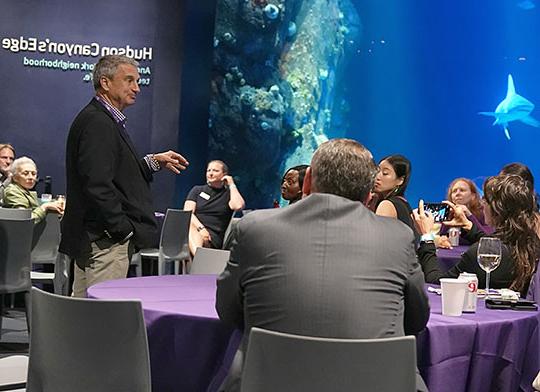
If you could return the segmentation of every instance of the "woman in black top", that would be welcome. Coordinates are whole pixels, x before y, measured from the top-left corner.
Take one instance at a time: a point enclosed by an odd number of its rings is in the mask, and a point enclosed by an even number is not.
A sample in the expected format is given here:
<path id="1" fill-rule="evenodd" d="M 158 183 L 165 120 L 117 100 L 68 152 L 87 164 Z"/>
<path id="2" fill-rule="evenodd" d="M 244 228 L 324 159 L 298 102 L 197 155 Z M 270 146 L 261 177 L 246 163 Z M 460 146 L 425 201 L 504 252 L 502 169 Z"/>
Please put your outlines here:
<path id="1" fill-rule="evenodd" d="M 404 196 L 411 174 L 411 165 L 409 160 L 405 157 L 401 155 L 391 155 L 382 159 L 379 164 L 379 171 L 376 177 L 374 191 L 376 200 L 375 205 L 375 213 L 378 215 L 391 217 L 399 220 L 407 225 L 416 233 L 413 221 L 411 217 L 412 209 Z"/>
<path id="2" fill-rule="evenodd" d="M 189 245 L 191 253 L 195 255 L 196 247 L 221 248 L 225 232 L 234 211 L 240 210 L 244 207 L 245 203 L 234 182 L 232 176 L 228 175 L 228 168 L 226 164 L 219 160 L 209 162 L 206 172 L 206 176 L 207 184 L 193 187 L 189 193 L 184 205 L 184 210 L 193 212 L 191 220 L 189 235 Z"/>
<path id="3" fill-rule="evenodd" d="M 534 192 L 525 180 L 515 175 L 500 175 L 488 178 L 484 184 L 484 196 L 483 201 L 486 223 L 495 228 L 494 236 L 500 238 L 503 244 L 502 255 L 499 267 L 490 273 L 490 286 L 494 288 L 508 288 L 518 291 L 525 296 L 540 253 L 540 240 L 536 231 L 537 226 L 535 197 Z M 428 237 L 433 225 L 433 217 L 429 214 L 424 213 L 423 204 L 421 200 L 418 212 L 414 211 L 414 218 L 418 231 L 423 235 L 418 250 L 418 257 L 424 271 L 426 282 L 431 283 L 439 283 L 439 279 L 445 277 L 457 277 L 462 272 L 476 273 L 479 281 L 479 287 L 485 287 L 485 273 L 476 262 L 478 243 L 473 244 L 462 256 L 461 261 L 445 273 L 439 270 L 434 243 Z M 468 219 L 463 209 L 458 205 L 447 202 L 454 212 L 454 218 L 448 225 L 461 227 L 463 235 L 472 242 L 478 241 L 484 234 Z"/>

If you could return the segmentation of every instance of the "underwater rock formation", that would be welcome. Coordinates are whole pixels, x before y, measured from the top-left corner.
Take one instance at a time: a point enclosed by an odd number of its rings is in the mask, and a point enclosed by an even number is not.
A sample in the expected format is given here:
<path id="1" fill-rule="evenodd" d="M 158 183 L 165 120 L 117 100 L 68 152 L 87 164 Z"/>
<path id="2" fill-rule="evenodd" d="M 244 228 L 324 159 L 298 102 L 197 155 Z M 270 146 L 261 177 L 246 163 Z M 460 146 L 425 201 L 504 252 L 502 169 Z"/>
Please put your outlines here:
<path id="1" fill-rule="evenodd" d="M 334 105 L 337 83 L 341 75 L 347 49 L 356 45 L 360 27 L 358 15 L 349 0 L 218 0 L 214 45 L 214 56 L 210 113 L 210 130 L 209 149 L 210 157 L 222 159 L 228 163 L 250 207 L 259 208 L 271 206 L 273 200 L 279 197 L 280 178 L 285 168 L 300 163 L 309 163 L 312 153 L 321 142 L 327 140 L 326 133 L 332 123 L 332 118 L 339 115 L 336 110 L 347 106 L 343 104 Z"/>

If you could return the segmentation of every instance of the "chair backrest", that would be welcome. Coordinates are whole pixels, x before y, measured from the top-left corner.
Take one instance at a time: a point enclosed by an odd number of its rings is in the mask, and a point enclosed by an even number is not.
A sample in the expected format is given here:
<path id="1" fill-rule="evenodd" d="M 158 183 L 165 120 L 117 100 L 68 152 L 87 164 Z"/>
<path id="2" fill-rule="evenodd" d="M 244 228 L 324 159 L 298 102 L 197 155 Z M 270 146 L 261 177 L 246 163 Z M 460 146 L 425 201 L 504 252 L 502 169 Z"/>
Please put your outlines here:
<path id="1" fill-rule="evenodd" d="M 34 226 L 34 231 L 33 235 L 31 259 L 31 263 L 50 264 L 54 264 L 58 256 L 58 249 L 60 241 L 60 224 L 59 215 L 54 213 L 48 213 L 46 218 Z"/>
<path id="2" fill-rule="evenodd" d="M 33 219 L 19 220 L 4 219 L 0 218 L 0 294 L 29 290 L 31 286 L 30 273 L 30 257 L 33 228 Z"/>
<path id="3" fill-rule="evenodd" d="M 416 345 L 414 336 L 380 339 L 334 339 L 309 337 L 269 331 L 253 327 L 250 333 L 247 354 L 241 384 L 241 391 L 247 392 L 294 391 L 366 391 L 389 392 L 416 391 Z"/>
<path id="4" fill-rule="evenodd" d="M 0 391 L 25 391 L 28 366 L 28 361 L 29 359 L 27 355 L 11 355 L 0 358 Z"/>
<path id="5" fill-rule="evenodd" d="M 4 219 L 21 220 L 31 219 L 31 214 L 32 210 L 30 209 L 5 208 L 0 207 L 0 219 Z"/>
<path id="6" fill-rule="evenodd" d="M 225 268 L 230 257 L 230 251 L 226 250 L 214 249 L 199 247 L 196 251 L 188 274 L 220 274 Z"/>
<path id="7" fill-rule="evenodd" d="M 189 248 L 189 230 L 191 218 L 191 211 L 187 211 L 175 209 L 168 209 L 166 213 L 161 234 L 159 250 L 165 260 L 178 260 L 189 259 L 190 255 Z"/>
<path id="8" fill-rule="evenodd" d="M 222 248 L 222 249 L 226 250 L 230 250 L 232 244 L 233 236 L 235 229 L 236 226 L 241 218 L 236 218 L 233 216 L 225 232 L 224 237 Z"/>
<path id="9" fill-rule="evenodd" d="M 30 341 L 30 356 L 27 386 L 27 392 L 49 391 L 62 392 L 89 392 L 94 391 L 107 392 L 120 391 L 147 392 L 151 391 L 149 355 L 146 330 L 143 318 L 141 303 L 135 300 L 95 300 L 60 296 L 32 288 L 32 323 Z"/>

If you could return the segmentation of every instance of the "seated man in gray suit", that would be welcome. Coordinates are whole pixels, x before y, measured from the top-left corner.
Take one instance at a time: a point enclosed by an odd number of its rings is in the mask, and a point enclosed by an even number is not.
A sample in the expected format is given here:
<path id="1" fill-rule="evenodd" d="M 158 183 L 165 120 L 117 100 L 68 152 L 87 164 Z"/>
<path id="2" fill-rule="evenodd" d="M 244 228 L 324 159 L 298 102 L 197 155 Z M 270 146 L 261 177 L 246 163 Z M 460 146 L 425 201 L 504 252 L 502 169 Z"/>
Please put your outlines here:
<path id="1" fill-rule="evenodd" d="M 370 152 L 358 142 L 347 139 L 335 139 L 324 143 L 317 149 L 305 176 L 303 190 L 307 197 L 286 208 L 255 211 L 246 216 L 238 223 L 229 264 L 218 280 L 216 307 L 222 321 L 244 328 L 245 338 L 253 326 L 281 332 L 329 338 L 386 338 L 419 333 L 425 326 L 429 317 L 429 305 L 424 289 L 424 277 L 415 255 L 414 236 L 412 230 L 398 220 L 375 215 L 362 204 L 368 200 L 377 170 Z M 228 390 L 237 390 L 240 382 L 230 370 Z M 246 338 L 240 350 L 245 350 Z"/>

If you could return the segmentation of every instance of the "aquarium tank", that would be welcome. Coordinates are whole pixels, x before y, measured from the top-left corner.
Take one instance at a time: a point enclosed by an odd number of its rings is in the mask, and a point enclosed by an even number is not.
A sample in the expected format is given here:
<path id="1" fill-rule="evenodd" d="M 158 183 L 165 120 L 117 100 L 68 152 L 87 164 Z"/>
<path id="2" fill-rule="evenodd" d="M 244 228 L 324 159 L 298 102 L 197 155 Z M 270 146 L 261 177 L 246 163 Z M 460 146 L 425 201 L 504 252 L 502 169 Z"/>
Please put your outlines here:
<path id="1" fill-rule="evenodd" d="M 413 3 L 395 0 L 218 0 L 215 26 L 209 119 L 209 157 L 222 159 L 227 162 L 250 208 L 270 207 L 280 196 L 281 177 L 288 167 L 309 162 L 317 146 L 330 138 L 345 137 L 357 140 L 371 150 L 376 161 L 387 155 L 397 153 L 405 155 L 412 163 L 412 176 L 406 196 L 413 206 L 420 199 L 438 201 L 444 199 L 448 185 L 456 177 L 469 177 L 480 187 L 487 176 L 496 174 L 505 163 L 518 161 L 527 164 L 534 173 L 540 173 L 537 145 L 540 138 L 539 111 L 534 105 L 540 102 L 540 23 L 539 4 L 534 0 L 474 0 L 451 2 L 418 1 Z"/>

